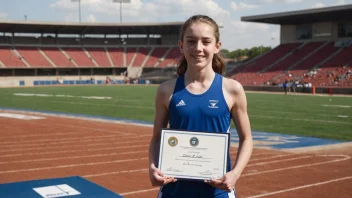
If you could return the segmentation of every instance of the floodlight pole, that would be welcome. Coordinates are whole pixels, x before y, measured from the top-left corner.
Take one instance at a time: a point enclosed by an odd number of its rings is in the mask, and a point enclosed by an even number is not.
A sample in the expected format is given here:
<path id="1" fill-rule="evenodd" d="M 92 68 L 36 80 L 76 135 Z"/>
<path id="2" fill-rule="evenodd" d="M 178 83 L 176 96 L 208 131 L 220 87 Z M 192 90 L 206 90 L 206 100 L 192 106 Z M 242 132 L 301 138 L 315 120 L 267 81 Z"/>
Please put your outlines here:
<path id="1" fill-rule="evenodd" d="M 120 0 L 120 23 L 122 23 L 122 0 Z"/>
<path id="2" fill-rule="evenodd" d="M 79 7 L 79 23 L 81 23 L 81 0 L 75 0 L 71 0 L 71 2 L 77 2 L 78 1 Z"/>
<path id="3" fill-rule="evenodd" d="M 129 3 L 132 1 L 130 0 L 113 0 L 113 3 L 120 3 L 120 23 L 122 23 L 122 4 L 125 3 Z"/>
<path id="4" fill-rule="evenodd" d="M 78 0 L 79 6 L 79 23 L 81 23 L 81 0 Z"/>

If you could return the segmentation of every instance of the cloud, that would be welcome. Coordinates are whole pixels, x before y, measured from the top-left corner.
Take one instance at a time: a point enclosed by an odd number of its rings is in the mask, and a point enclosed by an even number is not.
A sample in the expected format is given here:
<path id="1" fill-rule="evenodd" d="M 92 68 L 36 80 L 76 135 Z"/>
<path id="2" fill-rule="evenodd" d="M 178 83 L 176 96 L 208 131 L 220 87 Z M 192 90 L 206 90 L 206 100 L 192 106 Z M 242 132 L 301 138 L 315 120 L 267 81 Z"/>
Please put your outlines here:
<path id="1" fill-rule="evenodd" d="M 217 0 L 153 0 L 146 2 L 139 0 L 131 0 L 130 4 L 123 4 L 122 8 L 123 14 L 123 22 L 156 22 L 183 21 L 192 15 L 197 14 L 203 14 L 211 17 L 220 25 L 224 27 L 220 29 L 222 47 L 230 50 L 261 45 L 273 45 L 272 37 L 279 37 L 279 28 L 272 25 L 255 23 L 250 23 L 242 22 L 237 19 L 231 18 L 230 8 L 221 7 Z M 83 22 L 92 22 L 96 21 L 103 22 L 119 22 L 120 12 L 119 4 L 113 3 L 109 0 L 83 0 L 81 6 Z M 78 4 L 69 0 L 58 0 L 49 6 L 65 12 L 65 16 L 63 20 L 68 21 L 78 21 Z M 260 4 L 252 3 L 255 1 L 244 0 L 236 4 L 237 8 L 245 10 L 257 8 Z M 261 0 L 254 0 L 257 2 L 263 1 Z"/>
<path id="2" fill-rule="evenodd" d="M 231 2 L 230 7 L 231 5 L 232 10 L 236 11 L 245 9 L 249 9 L 258 8 L 259 6 L 260 5 L 248 4 L 241 2 L 238 4 L 234 3 L 236 2 Z"/>
<path id="3" fill-rule="evenodd" d="M 6 13 L 4 13 L 0 12 L 0 19 L 4 19 L 7 18 L 8 14 Z"/>
<path id="4" fill-rule="evenodd" d="M 344 5 L 345 4 L 345 0 L 336 0 L 336 5 Z"/>
<path id="5" fill-rule="evenodd" d="M 230 18 L 230 12 L 220 7 L 218 3 L 213 0 L 154 0 L 147 3 L 143 2 L 140 0 L 131 0 L 131 3 L 122 4 L 122 14 L 125 21 L 131 21 L 135 22 L 142 21 L 156 21 L 169 20 L 177 17 L 180 20 L 186 20 L 190 16 L 196 14 L 203 14 L 211 16 L 217 21 L 222 22 Z M 86 0 L 81 3 L 82 16 L 84 13 L 104 15 L 108 15 L 110 19 L 118 19 L 120 15 L 120 3 L 113 3 L 112 0 Z M 77 12 L 78 7 L 77 3 L 73 2 L 70 0 L 59 0 L 49 6 L 51 7 L 70 12 Z M 110 17 L 115 16 L 117 17 Z"/>
<path id="6" fill-rule="evenodd" d="M 318 2 L 314 4 L 313 3 L 312 8 L 321 8 L 326 7 L 324 3 L 320 2 Z"/>
<path id="7" fill-rule="evenodd" d="M 266 3 L 299 3 L 304 1 L 302 0 L 261 0 L 261 2 Z"/>
<path id="8" fill-rule="evenodd" d="M 88 14 L 87 20 L 88 22 L 93 23 L 97 22 L 97 20 L 95 16 L 91 14 L 89 16 Z"/>

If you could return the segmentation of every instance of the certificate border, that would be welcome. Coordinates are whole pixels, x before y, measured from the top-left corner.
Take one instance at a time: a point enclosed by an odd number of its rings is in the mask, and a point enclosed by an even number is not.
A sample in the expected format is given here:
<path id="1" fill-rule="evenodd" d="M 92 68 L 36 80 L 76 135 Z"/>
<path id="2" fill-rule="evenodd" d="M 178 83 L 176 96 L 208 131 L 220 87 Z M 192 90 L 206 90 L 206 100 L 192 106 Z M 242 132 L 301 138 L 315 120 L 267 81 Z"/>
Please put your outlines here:
<path id="1" fill-rule="evenodd" d="M 163 152 L 163 146 L 165 134 L 169 131 L 176 131 L 172 133 L 176 134 L 175 132 L 180 132 L 184 134 L 183 132 L 188 132 L 193 133 L 191 132 L 198 133 L 205 133 L 210 135 L 208 136 L 218 136 L 219 134 L 224 137 L 225 141 L 226 143 L 226 139 L 227 137 L 227 142 L 224 149 L 226 151 L 224 154 L 224 161 L 223 174 L 227 174 L 227 167 L 229 150 L 230 142 L 230 136 L 231 134 L 227 132 L 206 132 L 202 131 L 186 130 L 178 129 L 162 128 L 161 131 L 161 135 L 160 146 L 158 164 L 158 169 L 160 169 L 161 171 L 162 163 L 161 159 Z M 201 179 L 212 179 L 209 177 L 189 176 L 185 175 L 171 174 L 167 174 L 168 176 L 172 176 L 178 179 L 185 180 L 194 180 L 198 181 Z"/>

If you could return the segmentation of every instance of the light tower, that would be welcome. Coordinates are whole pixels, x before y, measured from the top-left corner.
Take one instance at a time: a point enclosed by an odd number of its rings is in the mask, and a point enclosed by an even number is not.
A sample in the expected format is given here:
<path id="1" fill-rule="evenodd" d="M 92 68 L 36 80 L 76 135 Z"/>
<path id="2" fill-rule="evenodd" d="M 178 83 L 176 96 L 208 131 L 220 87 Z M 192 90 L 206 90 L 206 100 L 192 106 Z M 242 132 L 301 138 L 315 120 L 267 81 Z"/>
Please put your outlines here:
<path id="1" fill-rule="evenodd" d="M 71 0 L 71 2 L 78 2 L 79 6 L 79 23 L 81 23 L 81 0 Z"/>
<path id="2" fill-rule="evenodd" d="M 131 3 L 131 0 L 113 0 L 113 3 L 120 3 L 120 23 L 122 23 L 122 4 L 125 3 Z"/>

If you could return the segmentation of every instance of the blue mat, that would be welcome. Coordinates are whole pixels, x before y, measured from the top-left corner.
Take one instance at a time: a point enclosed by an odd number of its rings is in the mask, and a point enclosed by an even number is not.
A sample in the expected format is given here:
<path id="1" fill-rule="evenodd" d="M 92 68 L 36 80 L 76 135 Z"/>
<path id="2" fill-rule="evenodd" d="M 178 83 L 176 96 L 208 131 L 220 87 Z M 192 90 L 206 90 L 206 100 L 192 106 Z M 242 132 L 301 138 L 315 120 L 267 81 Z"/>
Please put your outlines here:
<path id="1" fill-rule="evenodd" d="M 109 190 L 89 181 L 78 176 L 72 176 L 74 177 L 61 178 L 49 179 L 37 180 L 18 182 L 12 183 L 0 184 L 0 197 L 3 198 L 50 198 L 58 197 L 79 198 L 85 197 L 92 198 L 103 198 L 121 198 L 123 197 Z"/>

